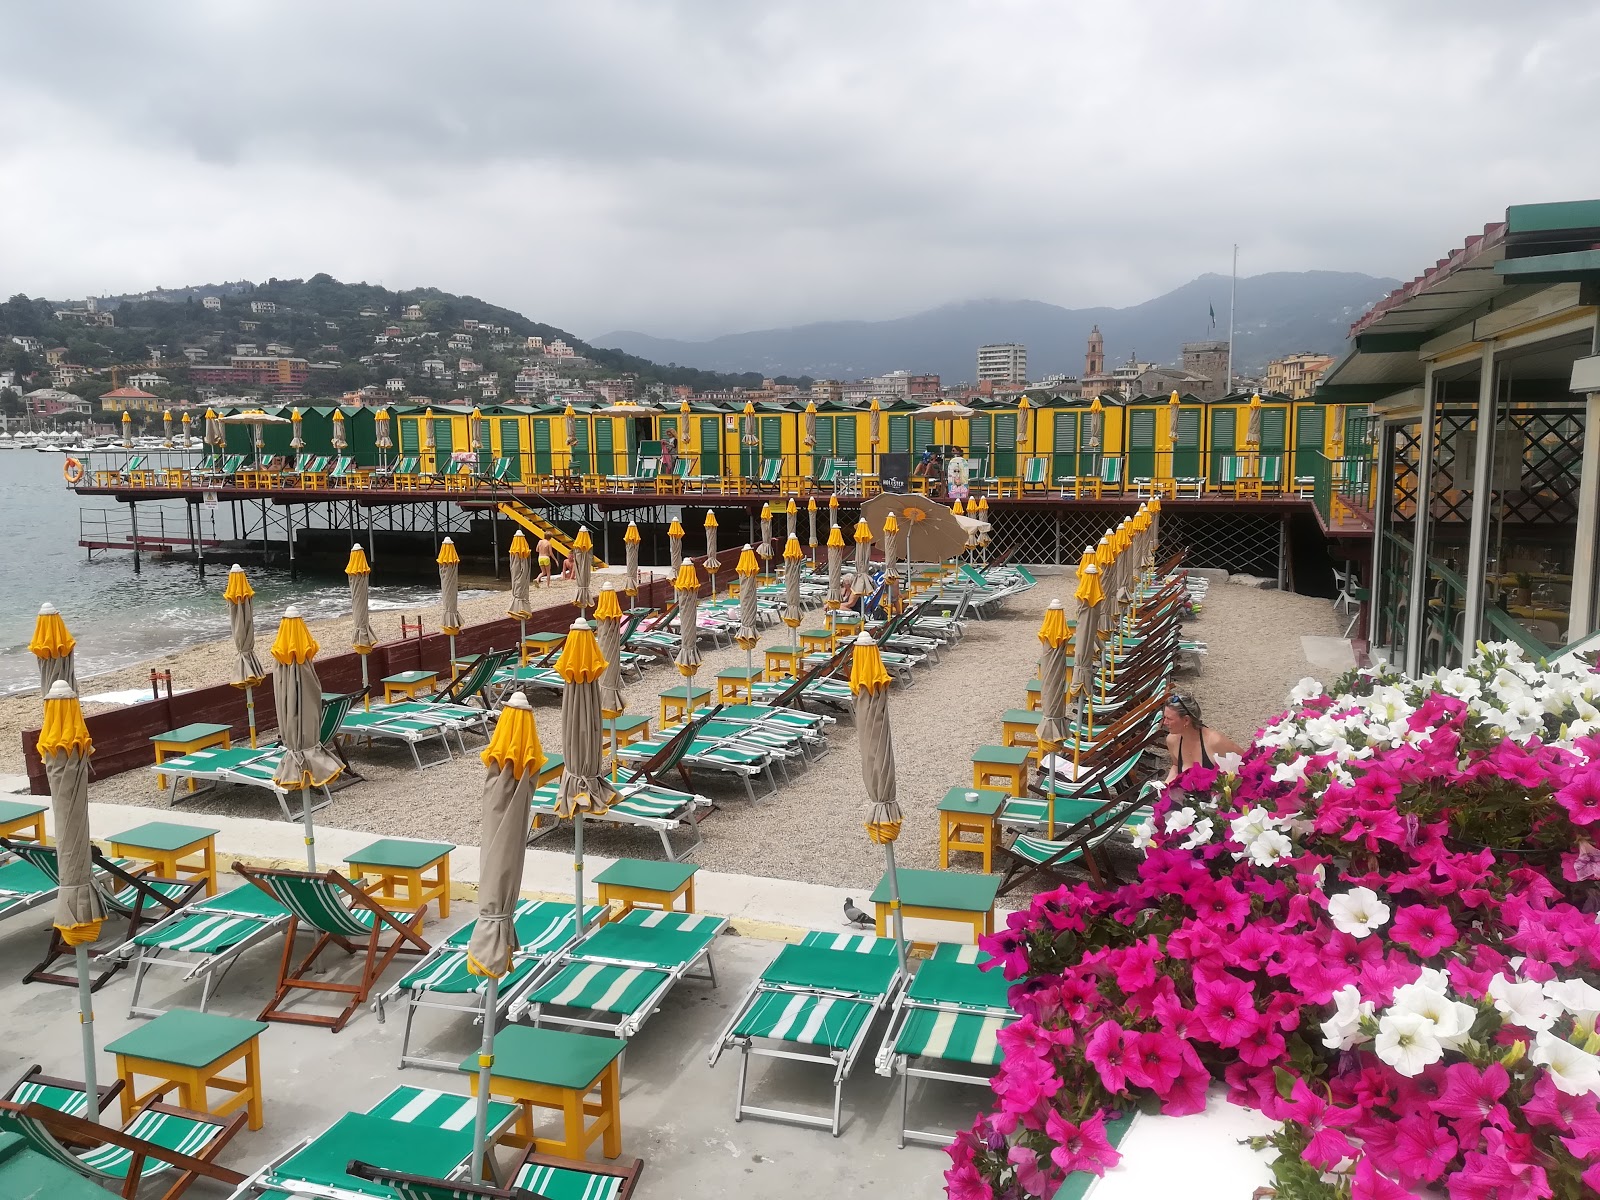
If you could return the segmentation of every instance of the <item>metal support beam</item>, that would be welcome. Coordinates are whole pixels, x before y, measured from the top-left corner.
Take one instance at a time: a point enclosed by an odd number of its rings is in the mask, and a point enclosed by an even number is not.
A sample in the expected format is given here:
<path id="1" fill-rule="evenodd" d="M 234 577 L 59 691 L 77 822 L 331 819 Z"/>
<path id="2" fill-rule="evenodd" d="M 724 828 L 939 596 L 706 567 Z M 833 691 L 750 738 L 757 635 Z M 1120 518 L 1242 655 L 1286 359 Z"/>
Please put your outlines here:
<path id="1" fill-rule="evenodd" d="M 1369 652 L 1379 646 L 1382 604 L 1381 588 L 1386 550 L 1385 536 L 1392 519 L 1395 465 L 1393 424 L 1385 422 L 1379 428 L 1378 459 L 1372 485 L 1374 492 L 1374 517 L 1370 573 L 1367 581 L 1369 600 L 1367 606 L 1367 637 Z"/>
<path id="2" fill-rule="evenodd" d="M 129 508 L 131 523 L 131 535 L 134 569 L 136 574 L 140 573 L 141 569 L 139 550 L 139 541 L 137 511 L 137 502 L 129 502 Z"/>
<path id="3" fill-rule="evenodd" d="M 1462 658 L 1464 663 L 1476 647 L 1481 637 L 1485 597 L 1490 518 L 1493 498 L 1495 436 L 1498 413 L 1497 374 L 1495 362 L 1495 342 L 1486 341 L 1481 354 L 1474 470 L 1462 634 Z"/>
<path id="4" fill-rule="evenodd" d="M 1567 644 L 1593 633 L 1597 582 L 1596 542 L 1600 532 L 1600 392 L 1586 393 L 1584 446 L 1579 487 L 1577 523 Z"/>
<path id="5" fill-rule="evenodd" d="M 1413 552 L 1407 602 L 1407 629 L 1403 670 L 1414 678 L 1422 674 L 1423 640 L 1427 607 L 1426 598 L 1428 552 L 1434 465 L 1436 449 L 1437 385 L 1434 375 L 1434 364 L 1430 361 L 1425 368 L 1417 489 L 1417 510 L 1414 523 Z"/>

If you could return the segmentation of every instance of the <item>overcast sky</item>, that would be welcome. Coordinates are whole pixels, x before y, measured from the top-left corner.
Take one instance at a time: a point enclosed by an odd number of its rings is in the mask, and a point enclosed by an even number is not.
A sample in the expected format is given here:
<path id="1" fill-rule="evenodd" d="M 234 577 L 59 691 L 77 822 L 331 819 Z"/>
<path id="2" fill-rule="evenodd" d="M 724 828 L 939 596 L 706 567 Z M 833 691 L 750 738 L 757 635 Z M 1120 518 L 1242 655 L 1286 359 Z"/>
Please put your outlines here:
<path id="1" fill-rule="evenodd" d="M 1137 303 L 1209 270 L 1226 273 L 1237 240 L 1241 272 L 1344 268 L 1410 278 L 1514 202 L 1600 197 L 1600 5 L 1466 0 L 1069 3 L 1065 0 L 739 0 L 465 4 L 236 2 L 85 3 L 7 5 L 0 97 L 0 289 L 59 298 L 231 279 L 314 275 L 469 292 L 589 337 L 618 328 L 689 337 L 819 319 L 896 316 L 962 298 L 1033 298 L 1072 306 Z"/>

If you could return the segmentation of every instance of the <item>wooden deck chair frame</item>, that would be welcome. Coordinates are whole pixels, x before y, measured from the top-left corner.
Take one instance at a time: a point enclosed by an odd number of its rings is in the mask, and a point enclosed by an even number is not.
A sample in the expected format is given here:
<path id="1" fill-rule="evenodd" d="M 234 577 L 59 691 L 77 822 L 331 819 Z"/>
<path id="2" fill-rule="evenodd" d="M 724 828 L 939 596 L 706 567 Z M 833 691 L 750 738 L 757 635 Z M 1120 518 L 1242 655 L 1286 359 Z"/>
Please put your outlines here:
<path id="1" fill-rule="evenodd" d="M 347 1163 L 346 1174 L 393 1188 L 397 1185 L 411 1185 L 425 1195 L 427 1190 L 436 1190 L 438 1200 L 543 1200 L 540 1193 L 516 1185 L 526 1167 L 545 1167 L 622 1180 L 615 1200 L 631 1200 L 644 1167 L 642 1160 L 636 1159 L 625 1165 L 563 1158 L 539 1153 L 531 1146 L 515 1164 L 511 1173 L 512 1183 L 504 1186 L 461 1180 L 444 1180 L 392 1171 L 356 1160 Z"/>
<path id="2" fill-rule="evenodd" d="M 1049 459 L 1044 456 L 1030 456 L 1024 464 L 1024 469 L 1020 482 L 1020 493 L 1026 493 L 1032 491 L 1043 493 L 1049 489 Z"/>
<path id="3" fill-rule="evenodd" d="M 751 481 L 757 491 L 778 490 L 781 486 L 783 460 L 781 456 L 763 458 L 757 478 Z"/>
<path id="4" fill-rule="evenodd" d="M 999 848 L 1007 863 L 997 894 L 1003 895 L 1038 874 L 1064 879 L 1059 867 L 1081 858 L 1096 888 L 1104 888 L 1107 879 L 1116 882 L 1116 875 L 1099 851 L 1100 845 L 1126 823 L 1126 817 L 1145 804 L 1142 793 L 1143 783 L 1139 781 L 1118 794 L 1065 830 L 1058 830 L 1057 842 L 1062 847 L 1042 862 L 1035 863 L 1015 854 L 1007 844 Z"/>
<path id="5" fill-rule="evenodd" d="M 161 1200 L 178 1200 L 199 1177 L 236 1187 L 246 1182 L 246 1176 L 218 1164 L 214 1159 L 244 1127 L 249 1115 L 243 1109 L 225 1118 L 152 1101 L 142 1106 L 133 1119 L 146 1112 L 178 1117 L 195 1123 L 215 1125 L 220 1133 L 208 1143 L 201 1157 L 165 1148 L 119 1130 L 60 1112 L 35 1102 L 23 1106 L 0 1100 L 0 1109 L 35 1123 L 57 1145 L 49 1157 L 78 1172 L 82 1177 L 107 1186 L 116 1178 L 97 1171 L 82 1162 L 72 1148 L 111 1145 L 129 1152 L 132 1156 L 121 1191 L 124 1200 L 135 1200 L 149 1161 L 162 1164 L 157 1170 L 163 1175 L 168 1168 L 179 1171 L 178 1177 L 161 1195 Z"/>
<path id="6" fill-rule="evenodd" d="M 82 1081 L 44 1075 L 40 1064 L 31 1064 L 0 1095 L 0 1099 L 20 1106 L 37 1101 L 20 1101 L 16 1099 L 18 1091 L 28 1085 L 49 1088 L 58 1088 L 83 1094 L 86 1088 Z M 110 1083 L 97 1085 L 98 1111 L 102 1112 L 121 1093 L 127 1082 L 120 1078 Z M 54 1111 L 64 1111 L 45 1104 Z"/>
<path id="7" fill-rule="evenodd" d="M 234 871 L 288 907 L 292 916 L 287 926 L 276 994 L 260 1013 L 258 1020 L 312 1025 L 338 1032 L 367 1000 L 373 986 L 398 953 L 426 954 L 432 947 L 419 935 L 426 909 L 419 909 L 409 921 L 403 923 L 333 868 L 322 873 L 251 867 L 236 861 Z M 353 909 L 369 910 L 373 915 L 364 946 L 351 939 L 361 936 L 354 928 L 329 930 L 304 917 L 274 891 L 268 879 L 289 878 L 321 884 L 349 898 Z M 308 974 L 320 955 L 331 944 L 353 955 L 363 955 L 361 981 L 355 984 L 312 978 Z M 297 990 L 351 997 L 337 1016 L 285 1011 L 284 1006 Z M 302 920 L 319 934 L 310 950 L 296 965 L 294 961 L 294 939 Z M 385 927 L 393 931 L 394 938 L 385 946 L 381 938 Z"/>

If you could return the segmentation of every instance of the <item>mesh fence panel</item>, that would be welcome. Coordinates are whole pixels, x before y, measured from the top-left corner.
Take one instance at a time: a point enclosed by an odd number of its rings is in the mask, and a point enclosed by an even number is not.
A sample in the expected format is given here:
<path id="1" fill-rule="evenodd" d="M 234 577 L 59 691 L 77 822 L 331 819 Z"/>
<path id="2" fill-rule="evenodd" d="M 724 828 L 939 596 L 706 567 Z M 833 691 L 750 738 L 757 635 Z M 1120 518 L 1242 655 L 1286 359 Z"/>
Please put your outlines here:
<path id="1" fill-rule="evenodd" d="M 1277 513 L 1181 513 L 1169 506 L 1162 512 L 1160 552 L 1164 555 L 1188 549 L 1188 566 L 1214 568 L 1272 578 L 1278 577 L 1281 551 L 1280 518 Z M 1085 547 L 1096 545 L 1102 535 L 1121 520 L 1121 514 L 1095 509 L 1066 508 L 1055 512 L 1036 508 L 997 508 L 991 509 L 991 551 L 1009 554 L 1012 561 L 1024 563 L 1076 565 Z"/>

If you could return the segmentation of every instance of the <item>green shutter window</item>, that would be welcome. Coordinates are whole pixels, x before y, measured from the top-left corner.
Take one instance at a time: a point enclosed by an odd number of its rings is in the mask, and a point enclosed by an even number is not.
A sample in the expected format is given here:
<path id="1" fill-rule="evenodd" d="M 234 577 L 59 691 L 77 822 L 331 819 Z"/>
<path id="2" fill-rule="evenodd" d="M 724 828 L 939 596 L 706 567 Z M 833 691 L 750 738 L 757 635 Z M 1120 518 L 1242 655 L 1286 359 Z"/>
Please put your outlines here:
<path id="1" fill-rule="evenodd" d="M 1261 428 L 1262 440 L 1261 449 L 1263 453 L 1281 453 L 1286 447 L 1287 408 L 1281 407 L 1263 407 L 1261 413 Z"/>
<path id="2" fill-rule="evenodd" d="M 936 433 L 941 432 L 943 427 L 941 422 L 927 419 L 907 419 L 911 421 L 912 440 L 911 447 L 913 454 L 919 458 L 924 451 L 934 443 Z M 936 432 L 935 426 L 941 427 Z"/>
<path id="3" fill-rule="evenodd" d="M 1150 479 L 1155 477 L 1156 414 L 1151 408 L 1128 410 L 1129 441 L 1128 446 L 1128 477 L 1138 479 Z"/>
<path id="4" fill-rule="evenodd" d="M 589 422 L 581 416 L 574 421 L 575 429 L 575 443 L 571 449 L 571 473 L 581 475 L 591 475 L 589 453 Z"/>
<path id="5" fill-rule="evenodd" d="M 1173 456 L 1173 474 L 1175 478 L 1192 479 L 1201 475 L 1200 460 L 1202 413 L 1198 408 L 1179 408 L 1178 427 Z"/>
<path id="6" fill-rule="evenodd" d="M 521 426 L 519 420 L 513 418 L 499 419 L 500 456 L 510 460 L 510 465 L 506 480 L 510 482 L 520 482 L 523 477 L 523 467 L 520 438 Z"/>
<path id="7" fill-rule="evenodd" d="M 420 454 L 419 437 L 419 419 L 413 418 L 399 419 L 400 449 L 402 455 L 414 456 Z"/>
<path id="8" fill-rule="evenodd" d="M 1099 473 L 1102 453 L 1105 441 L 1106 413 L 1101 414 L 1101 436 L 1097 444 L 1091 444 L 1094 440 L 1094 417 L 1092 412 L 1084 411 L 1079 414 L 1079 441 L 1078 472 L 1080 476 L 1091 476 Z"/>
<path id="9" fill-rule="evenodd" d="M 833 456 L 834 432 L 835 417 L 817 416 L 815 420 L 815 444 L 809 448 L 810 460 L 810 476 L 814 479 L 819 475 L 825 462 Z M 802 418 L 802 428 L 805 418 Z"/>
<path id="10" fill-rule="evenodd" d="M 1058 411 L 1053 414 L 1054 418 L 1051 473 L 1051 482 L 1075 478 L 1078 474 L 1079 414 L 1075 412 Z"/>
<path id="11" fill-rule="evenodd" d="M 533 470 L 537 476 L 548 476 L 552 473 L 551 458 L 551 419 L 546 417 L 532 418 L 533 446 Z"/>
<path id="12" fill-rule="evenodd" d="M 595 463 L 594 474 L 607 475 L 615 474 L 613 441 L 614 435 L 614 421 L 610 418 L 600 418 L 595 421 Z"/>
<path id="13" fill-rule="evenodd" d="M 719 417 L 701 417 L 699 421 L 699 435 L 696 441 L 699 459 L 698 470 L 700 474 L 711 476 L 721 475 L 721 447 L 720 443 L 722 423 Z"/>
<path id="14" fill-rule="evenodd" d="M 434 418 L 435 461 L 441 464 L 448 460 L 453 452 L 453 424 L 450 418 Z"/>
<path id="15" fill-rule="evenodd" d="M 994 463 L 990 474 L 997 478 L 1014 478 L 1018 475 L 1017 464 L 1017 436 L 1018 420 L 1015 412 L 1001 412 L 994 415 Z"/>
<path id="16" fill-rule="evenodd" d="M 1294 478 L 1311 477 L 1320 480 L 1325 474 L 1324 442 L 1327 416 L 1326 410 L 1322 406 L 1300 406 L 1296 414 L 1296 449 L 1293 473 Z"/>
<path id="17" fill-rule="evenodd" d="M 853 414 L 835 417 L 834 432 L 834 456 L 853 464 L 857 461 L 857 437 L 858 417 Z"/>
<path id="18" fill-rule="evenodd" d="M 1223 458 L 1236 455 L 1238 411 L 1231 407 L 1217 407 L 1211 412 L 1211 434 L 1208 475 L 1213 486 L 1220 482 Z"/>
<path id="19" fill-rule="evenodd" d="M 761 416 L 759 420 L 762 458 L 767 459 L 782 456 L 782 418 L 777 416 Z"/>
<path id="20" fill-rule="evenodd" d="M 1371 453 L 1371 418 L 1369 409 L 1358 406 L 1348 406 L 1345 413 L 1344 440 L 1344 452 L 1347 457 L 1369 457 Z"/>
<path id="21" fill-rule="evenodd" d="M 888 415 L 888 453 L 908 453 L 911 449 L 911 417 L 905 414 Z"/>

